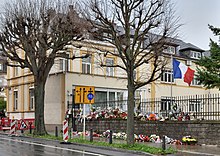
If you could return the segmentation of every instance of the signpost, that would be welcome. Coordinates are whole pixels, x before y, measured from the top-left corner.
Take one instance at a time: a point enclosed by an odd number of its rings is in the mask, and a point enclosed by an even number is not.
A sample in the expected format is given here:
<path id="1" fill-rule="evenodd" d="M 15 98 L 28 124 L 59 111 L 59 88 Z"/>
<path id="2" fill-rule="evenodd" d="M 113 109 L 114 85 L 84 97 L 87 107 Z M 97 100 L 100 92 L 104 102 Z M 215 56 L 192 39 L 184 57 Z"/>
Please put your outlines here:
<path id="1" fill-rule="evenodd" d="M 94 103 L 95 87 L 93 86 L 76 86 L 75 89 L 75 104 L 83 104 L 83 122 L 84 120 L 83 126 L 83 130 L 84 138 L 85 140 L 85 104 L 92 104 Z"/>

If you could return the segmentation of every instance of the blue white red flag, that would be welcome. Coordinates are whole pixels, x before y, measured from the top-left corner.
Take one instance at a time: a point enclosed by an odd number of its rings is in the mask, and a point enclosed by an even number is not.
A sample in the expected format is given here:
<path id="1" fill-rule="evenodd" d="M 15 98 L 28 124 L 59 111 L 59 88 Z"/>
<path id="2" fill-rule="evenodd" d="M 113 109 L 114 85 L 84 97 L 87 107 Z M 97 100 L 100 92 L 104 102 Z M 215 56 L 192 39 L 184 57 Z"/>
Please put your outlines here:
<path id="1" fill-rule="evenodd" d="M 184 64 L 180 62 L 175 59 L 173 59 L 173 75 L 174 79 L 184 79 L 184 82 L 188 83 L 188 85 L 190 85 L 194 77 L 194 72 L 196 72 Z"/>

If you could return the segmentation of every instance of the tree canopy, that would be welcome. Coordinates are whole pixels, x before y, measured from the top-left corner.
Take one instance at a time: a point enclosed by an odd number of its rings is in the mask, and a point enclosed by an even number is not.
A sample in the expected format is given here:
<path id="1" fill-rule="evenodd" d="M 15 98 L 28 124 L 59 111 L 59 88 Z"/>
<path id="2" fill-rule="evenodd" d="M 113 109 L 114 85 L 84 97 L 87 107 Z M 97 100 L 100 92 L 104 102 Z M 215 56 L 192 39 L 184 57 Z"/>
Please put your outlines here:
<path id="1" fill-rule="evenodd" d="M 204 56 L 196 63 L 200 66 L 197 69 L 198 74 L 196 75 L 199 82 L 209 89 L 214 88 L 219 88 L 220 90 L 220 47 L 218 43 L 212 40 L 210 40 L 210 55 L 206 56 Z M 219 36 L 220 36 L 220 28 L 216 28 L 210 25 L 209 26 L 209 27 L 214 34 L 214 35 Z"/>

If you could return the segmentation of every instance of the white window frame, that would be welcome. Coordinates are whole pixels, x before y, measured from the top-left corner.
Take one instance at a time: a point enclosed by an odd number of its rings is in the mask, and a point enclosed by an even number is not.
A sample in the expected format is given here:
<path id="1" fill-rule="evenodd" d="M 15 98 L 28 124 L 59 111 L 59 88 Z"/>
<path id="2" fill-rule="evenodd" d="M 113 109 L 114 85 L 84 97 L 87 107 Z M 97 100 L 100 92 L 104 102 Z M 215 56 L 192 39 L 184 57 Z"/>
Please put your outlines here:
<path id="1" fill-rule="evenodd" d="M 173 73 L 171 70 L 163 70 L 162 73 L 161 78 L 161 82 L 169 83 L 173 83 L 174 82 Z"/>
<path id="2" fill-rule="evenodd" d="M 19 71 L 18 67 L 14 67 L 14 76 L 18 76 L 19 75 Z"/>
<path id="3" fill-rule="evenodd" d="M 17 110 L 18 110 L 18 90 L 17 89 L 13 91 L 14 99 L 14 109 L 13 107 L 14 111 Z"/>
<path id="4" fill-rule="evenodd" d="M 106 71 L 106 76 L 114 76 L 114 67 L 108 67 L 108 65 L 114 65 L 115 60 L 113 59 L 115 58 L 106 58 L 106 66 L 107 64 Z M 110 62 L 111 63 L 108 62 L 109 60 Z"/>
<path id="5" fill-rule="evenodd" d="M 34 89 L 35 88 L 31 87 L 29 89 L 29 108 L 30 110 L 34 110 L 34 104 L 35 106 L 34 97 Z M 31 97 L 31 91 L 33 91 L 33 95 Z"/>
<path id="6" fill-rule="evenodd" d="M 195 75 L 191 83 L 192 86 L 201 86 L 199 83 L 199 82 L 196 77 L 196 75 Z"/>
<path id="7" fill-rule="evenodd" d="M 164 48 L 164 53 L 171 54 L 175 54 L 175 47 L 173 46 L 166 46 L 165 50 Z"/>
<path id="8" fill-rule="evenodd" d="M 0 71 L 3 71 L 3 63 L 0 63 Z"/>
<path id="9" fill-rule="evenodd" d="M 192 51 L 192 58 L 196 59 L 200 59 L 202 56 L 201 52 Z"/>
<path id="10" fill-rule="evenodd" d="M 82 61 L 82 73 L 85 74 L 91 74 L 91 57 L 90 56 L 86 58 L 83 58 Z"/>

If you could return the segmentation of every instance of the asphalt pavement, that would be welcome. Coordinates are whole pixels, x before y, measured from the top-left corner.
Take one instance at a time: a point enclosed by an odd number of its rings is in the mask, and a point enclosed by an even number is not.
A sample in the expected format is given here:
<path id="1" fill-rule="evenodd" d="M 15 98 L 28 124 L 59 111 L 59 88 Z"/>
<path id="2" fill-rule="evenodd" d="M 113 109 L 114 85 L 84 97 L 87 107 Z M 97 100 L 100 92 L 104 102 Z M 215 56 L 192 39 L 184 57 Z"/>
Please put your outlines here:
<path id="1" fill-rule="evenodd" d="M 10 138 L 24 141 L 34 143 L 45 145 L 49 145 L 54 147 L 58 147 L 60 148 L 76 150 L 94 153 L 97 154 L 111 156 L 145 156 L 152 156 L 152 154 L 144 153 L 145 152 L 132 151 L 120 149 L 105 147 L 99 147 L 91 145 L 86 145 L 74 143 L 70 144 L 60 144 L 60 142 L 59 141 L 46 139 L 36 138 L 30 137 L 20 136 L 18 137 L 8 137 Z M 171 145 L 166 145 L 166 148 L 171 147 L 177 149 L 178 152 L 174 154 L 168 155 L 171 156 L 220 156 L 220 147 L 216 146 L 202 145 L 177 145 L 179 146 Z M 148 143 L 143 143 L 148 145 L 150 146 L 159 147 L 163 146 L 159 143 L 152 143 L 146 142 Z M 4 133 L 0 133 L 0 138 L 8 136 Z M 107 142 L 107 139 L 103 139 L 106 140 Z"/>

